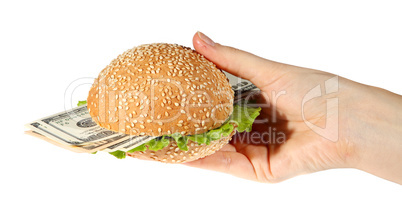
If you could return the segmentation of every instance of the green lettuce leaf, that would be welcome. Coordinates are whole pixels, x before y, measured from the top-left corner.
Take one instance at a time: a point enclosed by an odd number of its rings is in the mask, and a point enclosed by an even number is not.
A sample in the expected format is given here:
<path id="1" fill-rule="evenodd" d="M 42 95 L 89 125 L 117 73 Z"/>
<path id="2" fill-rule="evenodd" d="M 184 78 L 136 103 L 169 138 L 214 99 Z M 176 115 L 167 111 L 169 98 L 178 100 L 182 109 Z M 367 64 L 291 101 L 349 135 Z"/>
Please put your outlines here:
<path id="1" fill-rule="evenodd" d="M 83 101 L 79 101 L 77 104 L 77 106 L 81 106 L 87 104 L 87 101 L 85 100 Z"/>
<path id="2" fill-rule="evenodd" d="M 138 151 L 146 151 L 147 149 L 146 144 L 145 143 L 141 145 L 134 148 L 134 149 L 127 151 L 130 153 L 132 153 Z"/>
<path id="3" fill-rule="evenodd" d="M 188 141 L 189 138 L 187 136 L 183 136 L 183 135 L 179 133 L 175 133 L 171 135 L 168 135 L 173 138 L 176 142 L 178 147 L 182 150 L 187 151 L 188 149 L 187 145 Z"/>
<path id="4" fill-rule="evenodd" d="M 119 159 L 124 159 L 126 156 L 126 152 L 121 151 L 117 150 L 118 151 L 110 152 L 109 153 Z"/>
<path id="5" fill-rule="evenodd" d="M 157 140 L 150 140 L 149 142 L 145 143 L 144 144 L 144 145 L 148 145 L 148 149 L 151 150 L 155 151 L 160 150 L 169 145 L 169 140 L 167 136 L 163 136 L 162 138 L 158 138 Z"/>
<path id="6" fill-rule="evenodd" d="M 258 108 L 248 107 L 245 105 L 234 105 L 234 110 L 232 114 L 229 122 L 233 122 L 237 124 L 237 130 L 238 132 L 242 132 L 247 131 L 245 132 L 250 132 L 252 128 L 252 124 L 253 124 L 257 116 L 260 114 L 261 108 Z"/>

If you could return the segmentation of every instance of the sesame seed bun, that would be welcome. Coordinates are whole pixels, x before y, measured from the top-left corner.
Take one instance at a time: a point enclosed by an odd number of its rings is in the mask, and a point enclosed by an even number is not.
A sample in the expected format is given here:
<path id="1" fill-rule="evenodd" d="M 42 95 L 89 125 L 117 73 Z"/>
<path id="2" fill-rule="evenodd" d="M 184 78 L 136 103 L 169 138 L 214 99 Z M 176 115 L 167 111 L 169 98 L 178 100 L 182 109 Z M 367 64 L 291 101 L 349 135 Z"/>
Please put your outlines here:
<path id="1" fill-rule="evenodd" d="M 174 44 L 165 44 L 159 43 L 138 46 L 130 49 L 117 57 L 105 68 L 101 72 L 90 89 L 87 104 L 90 115 L 97 124 L 110 130 L 132 135 L 138 135 L 159 136 L 176 133 L 184 135 L 190 135 L 203 133 L 221 126 L 233 111 L 233 105 L 234 93 L 225 74 L 211 62 L 195 51 L 189 48 Z"/>
<path id="2" fill-rule="evenodd" d="M 183 151 L 178 148 L 175 140 L 171 140 L 169 145 L 162 149 L 157 151 L 145 150 L 147 151 L 139 151 L 131 153 L 127 153 L 127 155 L 136 158 L 144 160 L 149 160 L 158 161 L 166 163 L 183 163 L 188 162 L 211 155 L 212 154 L 219 150 L 230 141 L 232 137 L 236 131 L 236 127 L 228 137 L 222 137 L 221 139 L 213 141 L 208 145 L 203 144 L 199 145 L 198 143 L 189 140 L 188 147 L 188 151 Z"/>

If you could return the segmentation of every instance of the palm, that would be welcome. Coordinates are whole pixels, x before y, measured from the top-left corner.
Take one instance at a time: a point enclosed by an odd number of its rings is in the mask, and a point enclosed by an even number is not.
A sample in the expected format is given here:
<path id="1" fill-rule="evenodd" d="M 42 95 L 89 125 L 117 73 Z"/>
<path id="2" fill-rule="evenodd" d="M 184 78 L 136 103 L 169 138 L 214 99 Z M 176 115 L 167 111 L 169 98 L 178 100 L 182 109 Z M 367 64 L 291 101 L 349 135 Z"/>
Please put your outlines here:
<path id="1" fill-rule="evenodd" d="M 267 122 L 254 125 L 251 132 L 238 133 L 232 138 L 231 142 L 222 149 L 213 155 L 207 158 L 211 159 L 214 158 L 224 162 L 231 162 L 228 164 L 239 166 L 242 171 L 232 173 L 238 176 L 249 179 L 264 182 L 275 182 L 304 173 L 327 169 L 336 158 L 332 157 L 337 153 L 336 147 L 324 142 L 320 137 L 310 130 L 306 129 L 305 125 L 297 121 L 281 120 L 274 123 Z M 262 114 L 259 119 L 263 118 L 267 114 Z M 294 127 L 290 130 L 288 126 Z"/>
<path id="2" fill-rule="evenodd" d="M 224 171 L 245 178 L 265 182 L 271 182 L 280 181 L 300 174 L 322 170 L 335 166 L 339 166 L 341 156 L 338 145 L 327 140 L 310 129 L 301 118 L 301 114 L 300 109 L 293 107 L 283 107 L 281 104 L 275 105 L 275 111 L 270 107 L 264 107 L 267 97 L 264 92 L 268 93 L 274 87 L 270 86 L 270 90 L 262 88 L 263 93 L 258 100 L 263 109 L 261 114 L 257 119 L 251 132 L 238 133 L 232 139 L 230 143 L 221 150 L 210 156 L 190 164 L 202 167 L 211 168 L 211 163 L 219 165 L 224 169 L 218 167 L 217 170 Z M 319 111 L 320 105 L 325 105 L 325 100 L 320 102 L 319 98 L 313 105 L 307 105 L 304 109 L 311 122 L 318 125 L 325 121 L 325 114 Z M 300 93 L 299 91 L 290 89 L 289 92 L 287 102 L 299 102 L 303 96 L 293 93 Z M 284 84 L 278 84 L 282 86 L 287 86 Z"/>

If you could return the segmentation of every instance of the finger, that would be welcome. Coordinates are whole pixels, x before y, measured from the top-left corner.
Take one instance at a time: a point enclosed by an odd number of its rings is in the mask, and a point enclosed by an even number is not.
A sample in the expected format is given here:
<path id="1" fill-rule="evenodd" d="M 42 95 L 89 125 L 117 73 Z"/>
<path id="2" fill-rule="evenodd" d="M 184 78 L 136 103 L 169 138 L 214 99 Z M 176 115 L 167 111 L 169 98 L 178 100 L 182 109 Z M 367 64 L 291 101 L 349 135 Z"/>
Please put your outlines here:
<path id="1" fill-rule="evenodd" d="M 248 158 L 240 153 L 228 151 L 219 151 L 214 154 L 194 161 L 185 163 L 183 164 L 185 165 L 198 168 L 216 171 L 225 173 L 233 175 L 238 177 L 256 181 L 257 178 L 254 172 L 254 169 Z"/>
<path id="2" fill-rule="evenodd" d="M 284 72 L 281 70 L 288 65 L 272 61 L 259 57 L 247 52 L 234 48 L 228 46 L 224 46 L 214 42 L 209 37 L 198 31 L 193 38 L 193 42 L 194 48 L 208 59 L 216 64 L 220 68 L 236 76 L 249 80 L 257 86 L 260 87 L 264 86 L 266 82 L 263 78 L 268 78 L 273 81 L 280 77 Z"/>

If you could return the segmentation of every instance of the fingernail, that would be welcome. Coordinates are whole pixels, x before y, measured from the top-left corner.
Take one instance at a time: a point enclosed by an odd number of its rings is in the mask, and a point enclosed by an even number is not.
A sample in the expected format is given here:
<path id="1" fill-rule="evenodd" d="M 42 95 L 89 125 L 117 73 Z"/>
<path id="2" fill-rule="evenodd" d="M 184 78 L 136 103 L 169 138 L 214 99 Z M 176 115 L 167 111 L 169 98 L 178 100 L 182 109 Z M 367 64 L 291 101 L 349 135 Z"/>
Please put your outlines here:
<path id="1" fill-rule="evenodd" d="M 198 31 L 197 33 L 200 39 L 206 43 L 207 44 L 211 46 L 214 46 L 215 44 L 209 37 L 202 33 Z"/>

